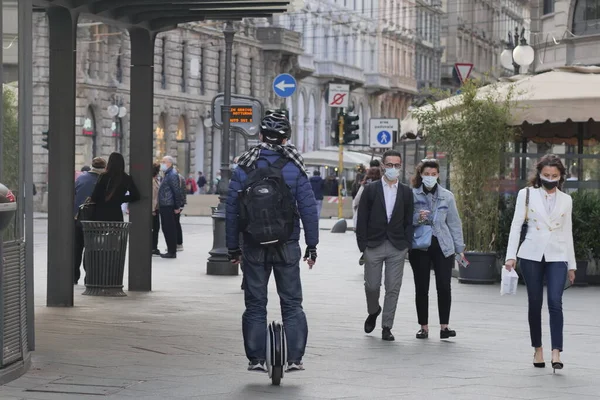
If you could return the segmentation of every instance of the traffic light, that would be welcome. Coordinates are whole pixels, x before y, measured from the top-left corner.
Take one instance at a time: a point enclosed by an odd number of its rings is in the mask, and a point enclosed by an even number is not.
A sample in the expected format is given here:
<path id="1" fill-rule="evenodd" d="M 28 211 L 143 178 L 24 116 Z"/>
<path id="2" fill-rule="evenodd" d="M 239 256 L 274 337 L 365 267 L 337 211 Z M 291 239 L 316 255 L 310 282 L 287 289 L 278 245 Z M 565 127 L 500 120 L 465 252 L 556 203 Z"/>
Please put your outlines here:
<path id="1" fill-rule="evenodd" d="M 43 137 L 42 140 L 44 142 L 42 145 L 43 148 L 47 150 L 49 150 L 49 130 L 46 130 L 42 132 Z"/>
<path id="2" fill-rule="evenodd" d="M 344 144 L 348 144 L 360 138 L 359 134 L 353 132 L 361 128 L 357 123 L 355 126 L 354 122 L 356 122 L 360 119 L 358 115 L 354 115 L 344 114 Z"/>

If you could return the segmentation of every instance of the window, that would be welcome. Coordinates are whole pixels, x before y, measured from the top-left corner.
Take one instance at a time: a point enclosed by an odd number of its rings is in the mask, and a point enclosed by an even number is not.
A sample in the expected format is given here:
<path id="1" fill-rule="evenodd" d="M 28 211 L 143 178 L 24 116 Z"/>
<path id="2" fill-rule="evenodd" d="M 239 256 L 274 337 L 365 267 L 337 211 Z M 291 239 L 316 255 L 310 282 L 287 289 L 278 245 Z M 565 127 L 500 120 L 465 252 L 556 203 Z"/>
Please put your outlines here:
<path id="1" fill-rule="evenodd" d="M 200 90 L 200 94 L 203 95 L 205 94 L 205 73 L 206 69 L 205 54 L 205 50 L 202 46 L 200 49 L 200 60 L 199 64 L 200 72 L 199 70 Z"/>
<path id="2" fill-rule="evenodd" d="M 238 93 L 238 56 L 236 53 L 234 56 L 233 54 L 232 71 L 232 87 L 231 89 L 233 93 Z"/>
<path id="3" fill-rule="evenodd" d="M 545 14 L 549 14 L 554 12 L 554 0 L 543 0 L 543 13 Z"/>
<path id="4" fill-rule="evenodd" d="M 576 2 L 573 19 L 573 33 L 577 35 L 585 34 L 583 35 L 600 34 L 600 0 L 580 0 Z"/>
<path id="5" fill-rule="evenodd" d="M 121 55 L 122 51 L 122 47 L 120 50 L 119 48 L 119 53 L 116 60 L 116 79 L 118 83 L 122 83 L 123 81 L 123 76 L 122 59 Z"/>
<path id="6" fill-rule="evenodd" d="M 252 58 L 249 59 L 250 77 L 250 83 L 249 81 L 250 87 L 250 96 L 254 97 L 255 96 L 254 87 L 255 89 L 254 82 L 255 73 L 254 68 L 254 59 Z"/>

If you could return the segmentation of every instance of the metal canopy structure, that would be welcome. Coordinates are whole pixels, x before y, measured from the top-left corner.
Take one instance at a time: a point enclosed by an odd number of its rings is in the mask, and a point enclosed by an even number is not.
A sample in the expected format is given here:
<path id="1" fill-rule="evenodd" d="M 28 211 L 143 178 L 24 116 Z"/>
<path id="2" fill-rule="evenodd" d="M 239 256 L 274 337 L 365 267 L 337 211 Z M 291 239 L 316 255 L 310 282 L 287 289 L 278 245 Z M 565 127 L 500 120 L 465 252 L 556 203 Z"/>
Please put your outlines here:
<path id="1" fill-rule="evenodd" d="M 141 200 L 130 205 L 130 219 L 131 225 L 129 249 L 129 291 L 150 291 L 152 286 L 152 242 L 151 237 L 153 137 L 154 87 L 154 44 L 157 33 L 176 28 L 178 24 L 207 20 L 231 21 L 246 18 L 270 17 L 274 14 L 286 12 L 290 1 L 272 0 L 177 0 L 173 1 L 153 0 L 20 0 L 39 12 L 46 11 L 48 19 L 50 57 L 49 62 L 49 129 L 50 135 L 48 178 L 48 226 L 53 234 L 48 237 L 48 261 L 47 306 L 73 306 L 73 270 L 74 216 L 74 181 L 65 177 L 72 177 L 75 169 L 76 41 L 77 22 L 80 16 L 128 30 L 131 43 L 130 120 L 130 148 L 135 148 L 128 161 L 130 173 L 141 194 Z"/>
<path id="2" fill-rule="evenodd" d="M 68 9 L 72 12 L 112 25 L 128 28 L 136 27 L 155 32 L 177 28 L 177 24 L 191 22 L 209 20 L 240 20 L 244 18 L 252 18 L 269 17 L 274 14 L 286 12 L 289 1 L 273 0 L 227 0 L 223 1 L 211 0 L 180 0 L 174 1 L 152 0 L 34 0 L 34 4 L 39 8 L 60 7 Z"/>

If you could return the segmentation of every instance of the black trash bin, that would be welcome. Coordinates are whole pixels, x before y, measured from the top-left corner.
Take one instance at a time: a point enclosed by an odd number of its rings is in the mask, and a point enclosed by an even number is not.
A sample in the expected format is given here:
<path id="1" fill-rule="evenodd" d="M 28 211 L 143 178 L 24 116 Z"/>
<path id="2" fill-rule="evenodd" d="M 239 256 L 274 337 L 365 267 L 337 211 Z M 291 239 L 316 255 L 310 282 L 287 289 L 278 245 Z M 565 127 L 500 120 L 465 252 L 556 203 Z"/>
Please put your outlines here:
<path id="1" fill-rule="evenodd" d="M 82 221 L 85 248 L 84 263 L 86 270 L 85 284 L 86 289 L 82 295 L 103 296 L 127 296 L 123 291 L 123 277 L 130 222 L 108 222 Z"/>

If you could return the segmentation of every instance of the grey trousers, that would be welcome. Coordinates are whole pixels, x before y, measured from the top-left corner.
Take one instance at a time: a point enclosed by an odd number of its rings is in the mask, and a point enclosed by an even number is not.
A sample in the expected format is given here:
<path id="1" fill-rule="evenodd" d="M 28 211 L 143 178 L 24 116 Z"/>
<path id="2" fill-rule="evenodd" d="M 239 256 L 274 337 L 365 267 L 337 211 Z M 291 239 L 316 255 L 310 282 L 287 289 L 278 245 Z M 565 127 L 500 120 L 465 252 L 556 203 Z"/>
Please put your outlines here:
<path id="1" fill-rule="evenodd" d="M 382 317 L 382 327 L 392 329 L 400 290 L 402 283 L 404 267 L 407 250 L 398 250 L 387 240 L 382 244 L 375 248 L 367 248 L 364 253 L 365 264 L 364 269 L 365 290 L 366 296 L 368 313 L 373 314 L 377 312 L 379 308 L 380 289 L 382 280 L 383 264 L 385 261 L 385 296 Z"/>

